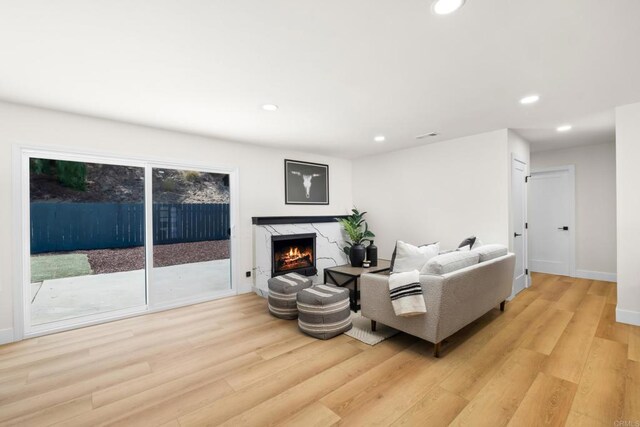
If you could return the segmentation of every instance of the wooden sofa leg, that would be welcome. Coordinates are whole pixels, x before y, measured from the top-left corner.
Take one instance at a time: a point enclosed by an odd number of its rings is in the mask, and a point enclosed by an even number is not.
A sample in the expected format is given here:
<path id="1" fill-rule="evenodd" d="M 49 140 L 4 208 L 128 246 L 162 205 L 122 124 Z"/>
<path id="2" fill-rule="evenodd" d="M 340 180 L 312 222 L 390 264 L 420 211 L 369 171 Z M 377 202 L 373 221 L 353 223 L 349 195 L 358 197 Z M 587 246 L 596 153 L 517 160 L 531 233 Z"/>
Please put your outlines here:
<path id="1" fill-rule="evenodd" d="M 504 312 L 505 308 L 506 300 L 504 302 L 503 300 L 500 304 L 500 311 L 503 312 Z"/>
<path id="2" fill-rule="evenodd" d="M 376 332 L 377 326 L 377 324 L 375 320 L 371 320 L 371 328 L 372 332 Z"/>
<path id="3" fill-rule="evenodd" d="M 440 356 L 441 342 L 439 342 L 434 344 L 434 348 L 433 353 L 434 357 L 439 358 Z"/>

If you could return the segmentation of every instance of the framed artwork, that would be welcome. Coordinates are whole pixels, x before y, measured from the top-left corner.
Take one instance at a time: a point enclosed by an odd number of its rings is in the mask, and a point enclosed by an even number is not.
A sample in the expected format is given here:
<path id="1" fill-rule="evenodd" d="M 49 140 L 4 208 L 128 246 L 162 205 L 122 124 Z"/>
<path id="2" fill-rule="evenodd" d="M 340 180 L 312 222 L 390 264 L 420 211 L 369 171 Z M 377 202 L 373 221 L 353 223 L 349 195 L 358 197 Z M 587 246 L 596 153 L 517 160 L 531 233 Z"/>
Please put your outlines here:
<path id="1" fill-rule="evenodd" d="M 329 205 L 329 169 L 328 165 L 285 159 L 285 204 Z"/>

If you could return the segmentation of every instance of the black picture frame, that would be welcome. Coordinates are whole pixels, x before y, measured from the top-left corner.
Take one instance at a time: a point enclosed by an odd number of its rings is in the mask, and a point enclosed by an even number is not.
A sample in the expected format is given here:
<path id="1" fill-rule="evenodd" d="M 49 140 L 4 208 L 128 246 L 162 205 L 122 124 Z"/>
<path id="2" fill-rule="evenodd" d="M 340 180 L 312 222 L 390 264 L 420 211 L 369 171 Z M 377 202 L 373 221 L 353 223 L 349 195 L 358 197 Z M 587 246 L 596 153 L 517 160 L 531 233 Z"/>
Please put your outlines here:
<path id="1" fill-rule="evenodd" d="M 329 205 L 329 165 L 295 160 L 288 159 L 284 159 L 285 189 L 285 204 L 290 205 Z M 309 185 L 304 185 L 307 181 Z"/>

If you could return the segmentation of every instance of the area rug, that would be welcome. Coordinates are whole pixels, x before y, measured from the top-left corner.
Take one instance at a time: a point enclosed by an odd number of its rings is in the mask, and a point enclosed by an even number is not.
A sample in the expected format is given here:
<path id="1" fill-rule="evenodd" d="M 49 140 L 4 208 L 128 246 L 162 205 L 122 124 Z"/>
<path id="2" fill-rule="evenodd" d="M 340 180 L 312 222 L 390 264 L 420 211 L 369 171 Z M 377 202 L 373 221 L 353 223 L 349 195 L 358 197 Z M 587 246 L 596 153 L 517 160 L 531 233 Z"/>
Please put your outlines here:
<path id="1" fill-rule="evenodd" d="M 384 325 L 378 324 L 375 332 L 371 331 L 371 323 L 370 319 L 364 317 L 359 313 L 353 313 L 352 311 L 351 316 L 353 327 L 348 331 L 345 334 L 366 344 L 373 346 L 397 334 L 399 331 Z"/>

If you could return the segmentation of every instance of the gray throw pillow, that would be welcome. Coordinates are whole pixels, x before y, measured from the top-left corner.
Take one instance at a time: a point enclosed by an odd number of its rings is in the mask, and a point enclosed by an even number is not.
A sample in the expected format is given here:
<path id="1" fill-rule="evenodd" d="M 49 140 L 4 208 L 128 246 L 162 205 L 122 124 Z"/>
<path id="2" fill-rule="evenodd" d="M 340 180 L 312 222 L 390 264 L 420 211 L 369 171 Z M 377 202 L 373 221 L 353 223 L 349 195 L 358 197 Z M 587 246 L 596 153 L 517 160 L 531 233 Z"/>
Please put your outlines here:
<path id="1" fill-rule="evenodd" d="M 462 241 L 458 246 L 458 248 L 462 248 L 466 246 L 469 246 L 470 250 L 474 245 L 476 241 L 476 237 L 474 236 L 470 236 Z"/>

